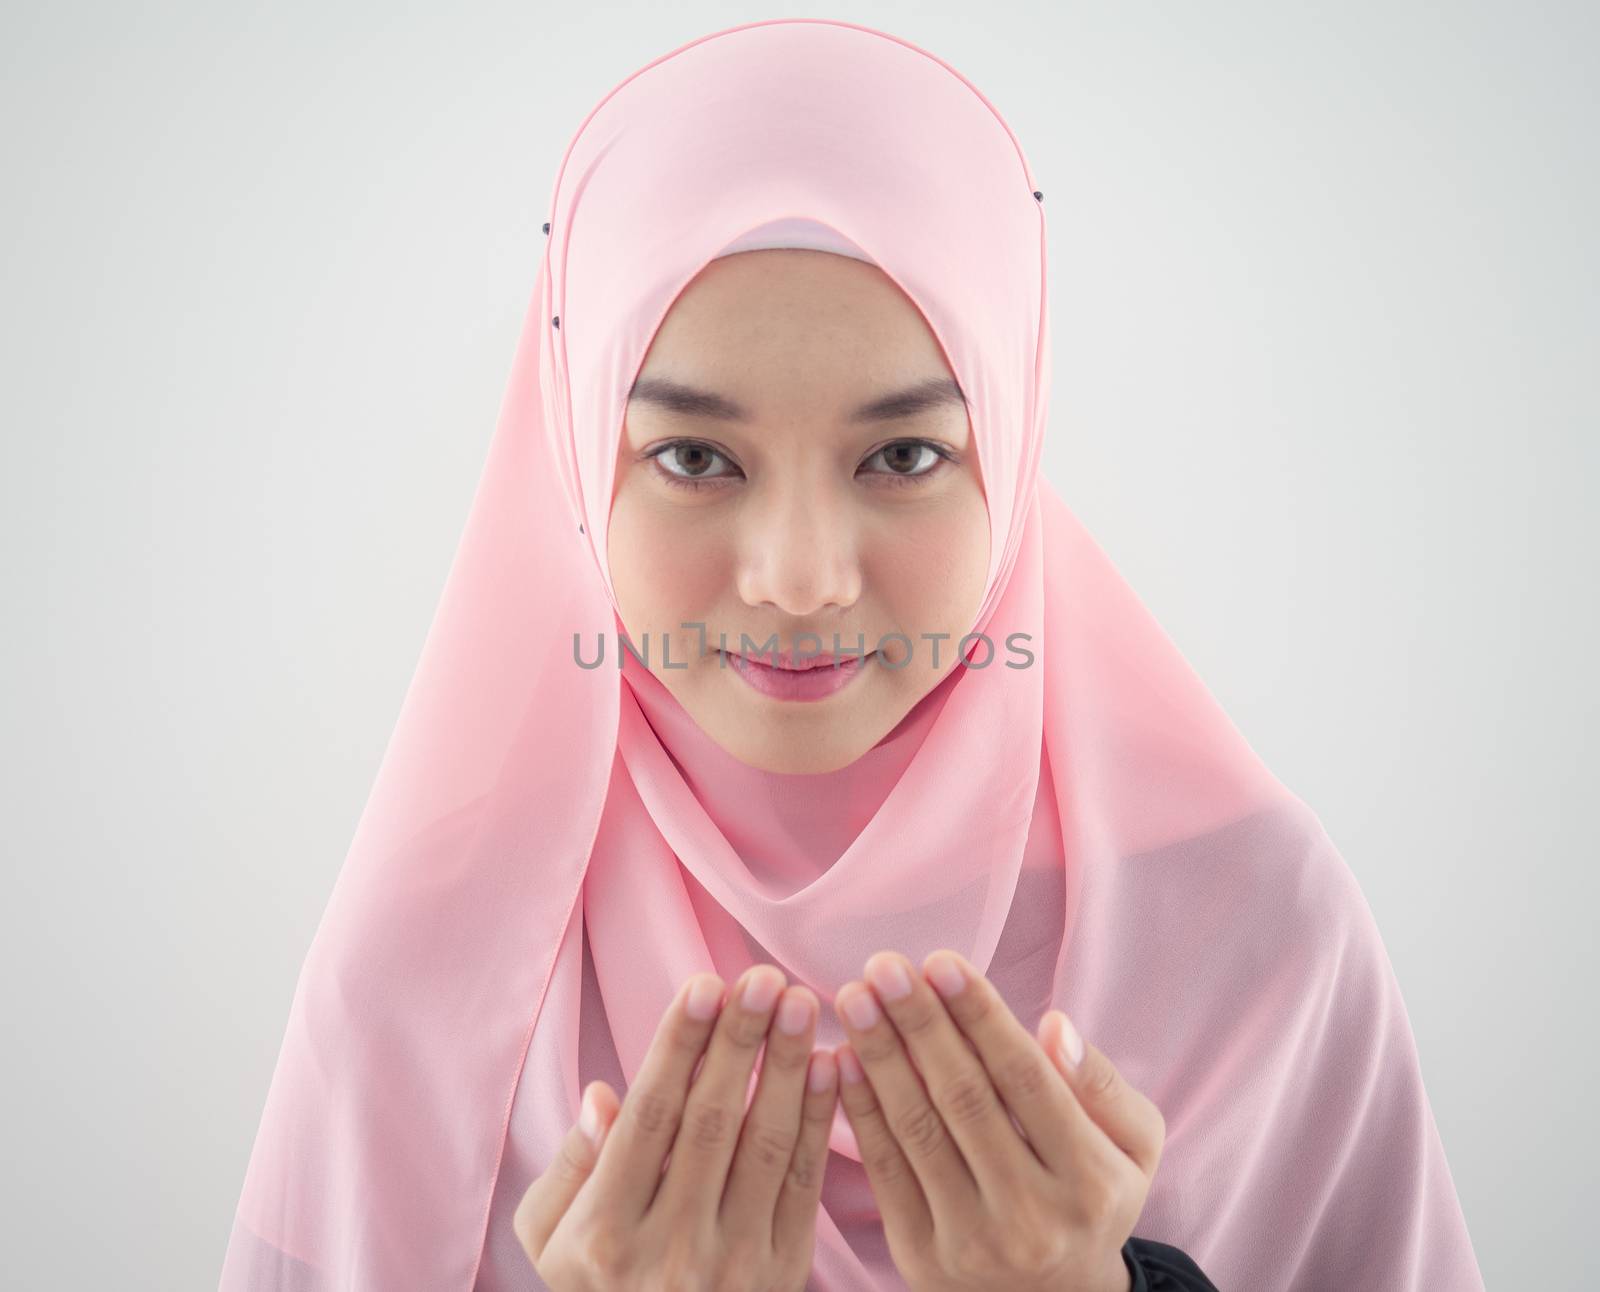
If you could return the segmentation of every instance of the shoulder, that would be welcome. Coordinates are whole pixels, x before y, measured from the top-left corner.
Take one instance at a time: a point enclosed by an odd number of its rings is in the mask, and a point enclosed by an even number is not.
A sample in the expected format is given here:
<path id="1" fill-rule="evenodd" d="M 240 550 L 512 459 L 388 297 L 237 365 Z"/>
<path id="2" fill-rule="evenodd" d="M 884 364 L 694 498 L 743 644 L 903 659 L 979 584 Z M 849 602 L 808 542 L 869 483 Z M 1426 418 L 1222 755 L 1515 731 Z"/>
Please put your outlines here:
<path id="1" fill-rule="evenodd" d="M 1336 968 L 1347 959 L 1368 954 L 1381 943 L 1370 908 L 1356 877 L 1316 814 L 1297 798 L 1208 833 L 1126 858 L 1118 865 L 1116 881 L 1101 897 L 1109 901 L 1124 940 L 1138 932 L 1147 941 L 1158 936 L 1166 950 L 1183 949 L 1187 955 L 1175 957 L 1174 970 L 1185 958 L 1229 982 L 1262 984 L 1288 969 Z"/>

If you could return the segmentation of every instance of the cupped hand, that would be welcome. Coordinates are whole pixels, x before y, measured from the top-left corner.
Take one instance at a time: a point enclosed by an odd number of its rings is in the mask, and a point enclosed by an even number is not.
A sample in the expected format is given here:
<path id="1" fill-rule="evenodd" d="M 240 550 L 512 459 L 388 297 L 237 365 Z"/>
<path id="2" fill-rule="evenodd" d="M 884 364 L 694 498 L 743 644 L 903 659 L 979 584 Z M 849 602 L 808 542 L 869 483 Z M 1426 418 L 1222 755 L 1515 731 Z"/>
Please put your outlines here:
<path id="1" fill-rule="evenodd" d="M 605 1081 L 591 1082 L 584 1090 L 583 1110 L 552 1164 L 528 1188 L 513 1219 L 514 1229 L 540 1278 L 555 1292 L 612 1292 L 648 1288 L 716 1289 L 730 1287 L 801 1292 L 811 1269 L 823 1172 L 837 1092 L 833 1054 L 812 1050 L 818 999 L 806 986 L 786 986 L 782 971 L 768 963 L 744 973 L 724 1005 L 724 982 L 714 974 L 698 974 L 684 984 L 662 1018 L 640 1071 L 621 1103 Z M 765 1043 L 757 1091 L 745 1109 L 751 1073 Z"/>
<path id="2" fill-rule="evenodd" d="M 880 951 L 866 962 L 865 982 L 845 983 L 833 1002 L 850 1040 L 834 1051 L 840 1066 L 840 1094 L 880 1210 L 891 1255 L 912 1292 L 951 1292 L 1002 1287 L 1019 1292 L 1128 1292 L 1133 1279 L 1120 1254 L 1143 1207 L 1165 1141 L 1165 1121 L 1154 1103 L 1125 1080 L 1101 1051 L 1085 1045 L 1059 1010 L 1046 1013 L 1037 1038 L 1016 1018 L 996 988 L 960 955 L 943 950 L 929 955 L 920 974 L 902 954 Z"/>

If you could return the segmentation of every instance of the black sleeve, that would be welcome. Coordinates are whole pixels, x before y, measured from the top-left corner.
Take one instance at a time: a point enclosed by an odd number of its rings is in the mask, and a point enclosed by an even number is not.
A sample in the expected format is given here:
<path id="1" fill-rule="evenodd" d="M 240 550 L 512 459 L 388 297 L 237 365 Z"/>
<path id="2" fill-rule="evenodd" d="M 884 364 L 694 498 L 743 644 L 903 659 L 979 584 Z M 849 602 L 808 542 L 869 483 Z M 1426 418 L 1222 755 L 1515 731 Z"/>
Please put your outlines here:
<path id="1" fill-rule="evenodd" d="M 1218 1292 L 1215 1286 L 1189 1256 L 1176 1247 L 1154 1240 L 1130 1237 L 1121 1252 L 1132 1279 L 1131 1292 Z"/>

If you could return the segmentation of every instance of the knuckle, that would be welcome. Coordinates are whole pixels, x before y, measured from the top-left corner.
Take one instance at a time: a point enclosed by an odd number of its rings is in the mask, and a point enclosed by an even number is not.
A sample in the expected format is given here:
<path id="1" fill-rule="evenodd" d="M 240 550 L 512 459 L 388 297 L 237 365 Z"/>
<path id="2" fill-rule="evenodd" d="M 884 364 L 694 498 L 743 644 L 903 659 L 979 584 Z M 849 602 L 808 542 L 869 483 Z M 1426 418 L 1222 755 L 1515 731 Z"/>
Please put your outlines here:
<path id="1" fill-rule="evenodd" d="M 909 1173 L 910 1167 L 880 1109 L 875 1109 L 860 1116 L 860 1126 L 857 1136 L 863 1164 L 867 1169 L 870 1177 L 886 1184 L 893 1184 Z"/>
<path id="2" fill-rule="evenodd" d="M 953 1272 L 962 1284 L 974 1286 L 992 1286 L 997 1273 L 1008 1270 L 1011 1263 L 1010 1255 L 1003 1244 L 992 1239 L 990 1229 L 986 1228 L 963 1234 L 958 1241 L 952 1242 L 942 1258 L 942 1263 Z"/>
<path id="3" fill-rule="evenodd" d="M 1042 1054 L 1036 1047 L 1031 1051 L 1025 1050 L 1009 1055 L 1000 1062 L 999 1075 L 1004 1088 L 1024 1100 L 1042 1099 L 1046 1093 L 1049 1074 Z"/>
<path id="4" fill-rule="evenodd" d="M 833 1123 L 835 1109 L 839 1102 L 836 1090 L 830 1090 L 819 1093 L 808 1091 L 802 1105 L 802 1120 L 807 1126 L 829 1125 Z"/>
<path id="5" fill-rule="evenodd" d="M 718 1034 L 723 1041 L 740 1051 L 751 1051 L 757 1049 L 766 1037 L 768 1019 L 764 1016 L 750 1014 L 742 1010 L 733 1010 L 724 1014 L 723 1022 Z"/>
<path id="6" fill-rule="evenodd" d="M 981 1072 L 964 1072 L 939 1089 L 938 1101 L 940 1106 L 945 1109 L 952 1120 L 964 1123 L 971 1123 L 985 1118 L 995 1110 L 996 1100 L 992 1086 L 986 1074 Z"/>
<path id="7" fill-rule="evenodd" d="M 974 990 L 963 992 L 959 998 L 962 1023 L 979 1029 L 993 1021 L 997 1007 L 997 997 L 992 984 L 986 978 L 980 978 L 973 983 Z"/>
<path id="8" fill-rule="evenodd" d="M 568 1137 L 562 1144 L 553 1161 L 550 1170 L 552 1177 L 564 1184 L 575 1183 L 590 1174 L 590 1167 L 580 1155 L 580 1149 L 572 1138 Z"/>
<path id="9" fill-rule="evenodd" d="M 1063 1223 L 1062 1213 L 1056 1195 L 1034 1190 L 1017 1199 L 1012 1210 L 1013 1226 L 1004 1244 L 1019 1269 L 1035 1276 L 1057 1270 L 1071 1260 L 1076 1249 L 1073 1232 Z"/>
<path id="10" fill-rule="evenodd" d="M 1065 1265 L 1069 1257 L 1069 1246 L 1065 1232 L 1060 1228 L 1037 1222 L 1026 1227 L 1010 1243 L 1010 1260 L 1019 1270 L 1035 1275 L 1052 1272 Z"/>
<path id="11" fill-rule="evenodd" d="M 947 1133 L 943 1120 L 936 1108 L 924 1101 L 920 1100 L 896 1116 L 891 1123 L 895 1138 L 908 1149 L 924 1157 L 930 1156 L 944 1144 Z"/>
<path id="12" fill-rule="evenodd" d="M 927 1032 L 937 1024 L 943 1021 L 944 1007 L 935 1002 L 921 1001 L 914 997 L 907 1001 L 894 1021 L 895 1030 L 906 1036 L 914 1036 Z"/>
<path id="13" fill-rule="evenodd" d="M 880 1028 L 852 1042 L 852 1047 L 864 1066 L 880 1064 L 891 1058 L 903 1048 L 900 1041 L 892 1028 Z"/>
<path id="14" fill-rule="evenodd" d="M 788 1074 L 804 1068 L 809 1064 L 811 1052 L 809 1047 L 802 1044 L 776 1045 L 769 1045 L 763 1060 L 763 1071 L 769 1069 Z"/>
<path id="15" fill-rule="evenodd" d="M 640 1132 L 647 1137 L 660 1137 L 675 1128 L 679 1115 L 679 1103 L 661 1090 L 653 1087 L 644 1087 L 632 1092 L 629 1098 L 633 1103 L 635 1122 Z"/>
<path id="16" fill-rule="evenodd" d="M 811 1192 L 819 1179 L 819 1165 L 812 1155 L 802 1154 L 790 1159 L 786 1177 L 787 1184 L 802 1194 Z"/>
<path id="17" fill-rule="evenodd" d="M 668 1029 L 667 1038 L 671 1051 L 682 1059 L 692 1060 L 698 1057 L 705 1047 L 706 1041 L 706 1025 L 682 1019 L 678 1025 Z"/>
<path id="18" fill-rule="evenodd" d="M 584 1231 L 575 1252 L 578 1264 L 602 1286 L 611 1286 L 627 1274 L 629 1265 L 629 1245 L 622 1234 L 610 1226 L 591 1226 Z"/>
<path id="19" fill-rule="evenodd" d="M 763 1122 L 759 1123 L 751 1122 L 746 1124 L 745 1139 L 746 1151 L 754 1164 L 768 1171 L 778 1171 L 788 1163 L 793 1153 L 797 1137 L 794 1129 Z"/>
<path id="20" fill-rule="evenodd" d="M 1085 1186 L 1077 1192 L 1072 1204 L 1073 1217 L 1081 1227 L 1091 1233 L 1099 1233 L 1109 1227 L 1116 1214 L 1117 1196 L 1110 1180 L 1101 1172 L 1095 1171 L 1090 1174 Z"/>
<path id="21" fill-rule="evenodd" d="M 1084 1075 L 1084 1083 L 1091 1096 L 1101 1103 L 1119 1099 L 1125 1086 L 1118 1070 L 1109 1061 L 1101 1060 L 1089 1065 L 1089 1069 Z"/>
<path id="22" fill-rule="evenodd" d="M 903 1154 L 891 1143 L 878 1138 L 870 1147 L 862 1144 L 863 1162 L 870 1174 L 884 1184 L 891 1185 L 898 1183 L 910 1170 Z"/>
<path id="23" fill-rule="evenodd" d="M 707 1149 L 719 1147 L 728 1140 L 734 1125 L 733 1116 L 725 1106 L 717 1102 L 691 1100 L 685 1114 L 685 1130 L 690 1144 L 697 1149 Z"/>

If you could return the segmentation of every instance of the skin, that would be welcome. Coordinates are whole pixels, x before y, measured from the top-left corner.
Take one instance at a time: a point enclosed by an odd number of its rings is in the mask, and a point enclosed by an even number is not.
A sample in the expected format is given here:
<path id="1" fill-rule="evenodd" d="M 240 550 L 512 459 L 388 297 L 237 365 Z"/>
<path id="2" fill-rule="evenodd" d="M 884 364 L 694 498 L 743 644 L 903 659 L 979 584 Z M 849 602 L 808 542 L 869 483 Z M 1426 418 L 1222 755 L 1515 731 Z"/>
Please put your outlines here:
<path id="1" fill-rule="evenodd" d="M 876 744 L 945 676 L 982 600 L 989 556 L 989 523 L 976 442 L 964 401 L 909 403 L 876 418 L 853 418 L 855 410 L 922 383 L 956 381 L 917 306 L 877 267 L 843 256 L 803 249 L 772 249 L 715 259 L 686 287 L 665 317 L 641 366 L 620 439 L 608 535 L 608 560 L 624 626 L 633 643 L 649 646 L 649 667 L 709 735 L 738 759 L 771 772 L 814 773 L 843 768 Z M 827 653 L 874 648 L 891 632 L 903 632 L 913 645 L 890 639 L 843 691 L 815 702 L 773 699 L 755 690 L 717 653 L 721 633 L 729 650 L 758 654 L 775 634 L 777 650 Z M 666 381 L 709 393 L 744 413 L 724 416 L 710 400 L 664 402 L 646 397 Z M 664 667 L 662 644 L 668 637 L 674 666 Z M 936 650 L 921 634 L 948 633 Z"/>
<path id="2" fill-rule="evenodd" d="M 834 1001 L 850 1041 L 833 1052 L 839 1065 L 842 1102 L 859 1144 L 895 1264 L 912 1292 L 969 1292 L 1000 1287 L 1022 1292 L 1128 1292 L 1133 1280 L 1120 1254 L 1141 1212 L 1164 1146 L 1165 1123 L 1156 1105 L 1124 1079 L 1104 1054 L 1082 1041 L 1061 1011 L 1047 1011 L 1036 1037 L 1019 1022 L 995 987 L 958 953 L 942 949 L 926 958 L 920 973 L 898 952 L 877 952 L 866 963 L 866 982 L 846 983 Z"/>
<path id="3" fill-rule="evenodd" d="M 879 951 L 833 1001 L 850 1042 L 812 1052 L 818 998 L 768 963 L 751 967 L 727 997 L 716 975 L 693 975 L 664 1014 L 640 1075 L 623 1100 L 601 1080 L 584 1088 L 584 1115 L 522 1199 L 513 1224 L 530 1261 L 551 1289 L 803 1289 L 810 1271 L 830 1123 L 842 1099 L 878 1203 L 893 1260 L 912 1292 L 1126 1292 L 1132 1281 L 1119 1253 L 1142 1209 L 1166 1135 L 1160 1111 L 1090 1045 L 1075 1060 L 1059 1043 L 1074 1031 L 1058 1010 L 1030 1034 L 990 982 L 954 951 L 934 952 L 917 972 L 899 952 Z M 848 765 L 888 733 L 954 664 L 954 642 L 971 627 L 984 589 L 990 537 L 977 449 L 964 402 L 901 402 L 890 416 L 862 419 L 852 412 L 911 387 L 954 379 L 919 311 L 879 269 L 845 257 L 787 248 L 714 260 L 680 295 L 652 342 L 624 419 L 607 553 L 625 628 L 634 643 L 649 643 L 649 666 L 709 735 L 740 760 L 773 772 L 824 772 Z M 718 633 L 757 652 L 775 632 L 779 650 L 821 650 L 877 645 L 893 630 L 912 639 L 881 646 L 898 670 L 869 665 L 844 691 L 818 702 L 776 701 L 749 686 L 717 657 Z M 716 1005 L 698 1019 L 687 1004 L 698 984 Z M 762 1071 L 748 1112 L 744 1100 L 759 1052 Z M 744 988 L 765 981 L 767 996 L 747 1007 Z M 792 1034 L 775 1022 L 785 1005 L 798 1012 Z M 661 639 L 671 637 L 669 658 L 690 668 L 664 668 Z M 949 633 L 938 655 L 920 634 Z"/>
<path id="4" fill-rule="evenodd" d="M 539 1275 L 554 1292 L 675 1288 L 801 1292 L 809 1274 L 834 1101 L 840 1097 L 858 1143 L 897 1270 L 911 1292 L 1129 1292 L 1133 1279 L 1119 1255 L 1144 1205 L 1165 1141 L 1165 1123 L 1156 1105 L 1123 1078 L 1102 1051 L 1080 1041 L 1064 1014 L 1051 1010 L 1031 1035 L 988 980 L 959 954 L 941 949 L 916 969 L 899 953 L 877 952 L 866 961 L 865 979 L 841 987 L 834 1002 L 851 1040 L 835 1050 L 811 1051 L 818 1002 L 804 985 L 785 986 L 778 967 L 760 963 L 743 974 L 725 1004 L 719 976 L 693 974 L 665 1013 L 636 1081 L 622 1101 L 603 1080 L 584 1087 L 584 1111 L 550 1166 L 529 1186 L 513 1218 L 514 1231 Z M 801 1018 L 793 1034 L 776 1025 L 771 999 L 779 989 Z M 698 983 L 717 1004 L 712 1019 L 695 1018 L 687 1002 Z M 748 1113 L 743 1106 L 756 1054 L 764 1042 L 762 1068 Z M 748 1008 L 744 988 L 766 979 L 768 1003 Z"/>
<path id="5" fill-rule="evenodd" d="M 827 1143 L 838 1091 L 832 1053 L 811 1050 L 819 1002 L 807 987 L 787 985 L 776 966 L 758 964 L 742 976 L 725 1005 L 722 979 L 706 973 L 690 977 L 664 1015 L 639 1073 L 622 1104 L 606 1082 L 592 1082 L 584 1090 L 585 1115 L 570 1130 L 554 1162 L 529 1186 L 513 1219 L 514 1230 L 543 1282 L 556 1292 L 629 1292 L 633 1289 L 761 1289 L 765 1292 L 802 1292 L 811 1266 Z M 709 990 L 711 1017 L 698 1019 L 689 1007 L 696 987 Z M 766 1044 L 758 1087 L 746 1114 L 745 1093 L 762 1042 Z M 798 1014 L 799 1031 L 786 1032 L 781 1024 L 785 1006 Z M 745 988 L 765 982 L 766 995 L 750 1007 Z M 592 1117 L 599 1148 L 584 1124 Z"/>

